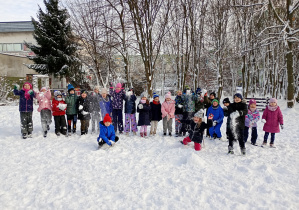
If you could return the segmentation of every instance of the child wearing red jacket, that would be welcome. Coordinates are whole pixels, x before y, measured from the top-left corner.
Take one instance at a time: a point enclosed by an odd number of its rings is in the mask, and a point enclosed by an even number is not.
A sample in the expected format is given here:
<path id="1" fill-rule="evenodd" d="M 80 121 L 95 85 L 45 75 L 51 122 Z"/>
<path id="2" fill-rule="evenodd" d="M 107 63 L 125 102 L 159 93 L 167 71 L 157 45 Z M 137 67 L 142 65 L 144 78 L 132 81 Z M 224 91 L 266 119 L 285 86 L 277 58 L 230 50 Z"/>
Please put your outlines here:
<path id="1" fill-rule="evenodd" d="M 55 132 L 57 136 L 60 136 L 60 133 L 64 135 L 66 135 L 67 129 L 66 121 L 65 117 L 67 105 L 63 99 L 60 91 L 55 91 L 54 94 L 55 97 L 53 98 L 52 103 L 52 115 L 54 116 L 55 128 Z"/>

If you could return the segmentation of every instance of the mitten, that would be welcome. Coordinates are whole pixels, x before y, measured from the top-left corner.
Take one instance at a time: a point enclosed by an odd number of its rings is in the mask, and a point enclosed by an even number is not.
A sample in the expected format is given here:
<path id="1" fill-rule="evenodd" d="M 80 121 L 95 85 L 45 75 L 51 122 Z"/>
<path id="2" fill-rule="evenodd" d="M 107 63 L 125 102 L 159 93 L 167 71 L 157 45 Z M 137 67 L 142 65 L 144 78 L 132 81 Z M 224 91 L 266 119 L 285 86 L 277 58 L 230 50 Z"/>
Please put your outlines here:
<path id="1" fill-rule="evenodd" d="M 283 129 L 284 127 L 282 123 L 280 126 L 283 131 Z"/>
<path id="2" fill-rule="evenodd" d="M 181 108 L 184 106 L 180 104 L 179 103 L 178 107 Z"/>
<path id="3" fill-rule="evenodd" d="M 17 84 L 15 84 L 14 87 L 15 90 L 17 90 L 21 87 Z"/>
<path id="4" fill-rule="evenodd" d="M 143 105 L 141 104 L 139 104 L 138 107 L 139 109 L 143 109 Z"/>
<path id="5" fill-rule="evenodd" d="M 33 90 L 29 90 L 28 92 L 30 95 L 34 95 L 34 91 Z"/>
<path id="6" fill-rule="evenodd" d="M 223 111 L 227 111 L 229 109 L 225 106 L 221 109 L 223 109 Z"/>
<path id="7" fill-rule="evenodd" d="M 82 110 L 83 109 L 83 105 L 80 105 L 79 108 L 79 110 Z"/>
<path id="8" fill-rule="evenodd" d="M 217 121 L 213 121 L 213 127 L 217 125 Z"/>
<path id="9" fill-rule="evenodd" d="M 266 120 L 264 119 L 261 120 L 262 123 L 266 123 Z"/>
<path id="10" fill-rule="evenodd" d="M 82 114 L 85 115 L 89 114 L 89 112 L 83 111 L 82 110 Z"/>

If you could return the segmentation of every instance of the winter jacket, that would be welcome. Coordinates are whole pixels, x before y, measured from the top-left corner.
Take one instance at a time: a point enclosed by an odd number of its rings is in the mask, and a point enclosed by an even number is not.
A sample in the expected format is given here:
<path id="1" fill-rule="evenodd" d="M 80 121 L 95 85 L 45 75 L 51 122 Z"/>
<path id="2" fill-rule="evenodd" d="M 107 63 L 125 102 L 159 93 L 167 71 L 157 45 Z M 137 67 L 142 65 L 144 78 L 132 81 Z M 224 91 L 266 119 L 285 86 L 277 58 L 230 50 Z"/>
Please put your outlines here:
<path id="1" fill-rule="evenodd" d="M 172 100 L 168 102 L 164 101 L 162 104 L 161 110 L 162 114 L 162 118 L 167 117 L 165 116 L 170 115 L 170 118 L 174 118 L 175 116 L 174 117 L 175 111 L 175 101 Z"/>
<path id="2" fill-rule="evenodd" d="M 204 96 L 204 106 L 207 110 L 212 104 L 212 100 L 209 98 L 207 97 L 209 96 Z"/>
<path id="3" fill-rule="evenodd" d="M 22 112 L 33 112 L 33 98 L 35 97 L 34 94 L 30 95 L 30 99 L 27 100 L 25 97 L 25 91 L 23 89 L 19 90 L 14 89 L 14 95 L 18 95 L 20 96 L 19 103 L 19 111 Z"/>
<path id="4" fill-rule="evenodd" d="M 102 138 L 107 144 L 111 146 L 111 142 L 110 144 L 109 140 L 115 141 L 115 133 L 114 126 L 112 124 L 109 126 L 108 127 L 104 125 L 103 121 L 101 121 L 100 123 L 99 121 L 100 131 L 99 138 Z"/>
<path id="5" fill-rule="evenodd" d="M 99 112 L 101 111 L 100 106 L 101 95 L 97 93 L 93 92 L 93 93 L 94 94 L 90 95 L 91 101 L 91 110 L 89 111 L 94 112 Z"/>
<path id="6" fill-rule="evenodd" d="M 227 118 L 226 128 L 229 129 L 230 127 L 230 118 L 227 116 L 229 116 L 228 107 L 224 107 L 222 108 L 224 113 L 224 117 L 228 117 Z"/>
<path id="7" fill-rule="evenodd" d="M 245 116 L 247 115 L 248 111 L 246 103 L 240 102 L 239 103 L 233 102 L 235 103 L 231 103 L 228 107 L 228 122 L 230 122 L 230 128 L 232 128 L 232 124 L 239 128 L 244 129 L 245 125 Z M 239 116 L 235 118 L 235 120 L 234 121 L 231 117 L 231 114 L 234 112 L 238 112 Z"/>
<path id="8" fill-rule="evenodd" d="M 279 133 L 280 131 L 279 125 L 283 125 L 283 116 L 279 106 L 274 110 L 276 111 L 271 111 L 267 106 L 263 113 L 262 119 L 265 119 L 266 121 L 265 125 L 264 123 L 263 131 L 271 133 Z"/>
<path id="9" fill-rule="evenodd" d="M 91 108 L 91 103 L 92 105 L 91 101 L 90 96 L 87 96 L 84 100 L 80 95 L 77 101 L 77 105 L 76 106 L 78 114 L 78 119 L 81 120 L 90 120 L 91 118 L 90 114 Z M 79 110 L 80 105 L 84 106 L 83 107 L 83 109 Z M 83 114 L 83 111 L 88 113 Z"/>
<path id="10" fill-rule="evenodd" d="M 193 93 L 189 95 L 185 94 L 183 94 L 182 97 L 184 103 L 184 107 L 183 108 L 184 112 L 195 112 L 195 101 L 197 101 L 197 96 Z"/>
<path id="11" fill-rule="evenodd" d="M 107 114 L 110 114 L 108 115 L 112 116 L 112 101 L 110 96 L 108 94 L 105 99 L 101 96 L 100 100 L 99 104 L 100 103 L 101 114 L 102 118 Z"/>
<path id="12" fill-rule="evenodd" d="M 222 110 L 221 106 L 217 105 L 219 106 L 213 107 L 215 106 L 210 106 L 210 108 L 208 108 L 207 114 L 208 118 L 212 118 L 212 121 L 216 121 L 218 125 L 219 124 L 223 123 L 224 114 L 223 112 L 223 108 Z"/>
<path id="13" fill-rule="evenodd" d="M 125 99 L 125 113 L 128 114 L 132 114 L 136 113 L 136 104 L 135 102 L 137 99 L 135 95 L 130 95 L 132 96 L 125 96 L 124 101 Z"/>
<path id="14" fill-rule="evenodd" d="M 253 113 L 250 109 L 248 109 L 248 113 L 245 117 L 245 126 L 248 127 L 257 127 L 257 122 L 258 122 L 260 118 L 260 114 L 257 108 Z"/>
<path id="15" fill-rule="evenodd" d="M 208 128 L 208 125 L 204 122 L 201 123 L 200 126 L 192 120 L 190 124 L 190 127 L 188 131 L 190 140 L 196 143 L 202 143 L 204 130 Z"/>
<path id="16" fill-rule="evenodd" d="M 66 109 L 62 110 L 58 108 L 58 105 L 61 104 L 66 104 L 65 101 L 61 100 L 63 101 L 59 101 L 54 98 L 52 100 L 52 115 L 55 116 L 61 116 L 66 114 L 66 110 L 65 112 Z"/>
<path id="17" fill-rule="evenodd" d="M 143 104 L 140 102 L 139 103 L 137 106 L 137 111 L 139 114 L 138 126 L 150 125 L 151 117 L 151 107 L 150 105 L 145 103 L 146 104 Z M 141 104 L 143 105 L 143 109 L 139 109 L 139 104 Z"/>
<path id="18" fill-rule="evenodd" d="M 113 109 L 121 109 L 122 111 L 123 107 L 123 101 L 125 97 L 125 92 L 122 90 L 119 92 L 118 93 L 111 88 L 110 89 L 110 94 L 112 98 L 112 105 Z"/>
<path id="19" fill-rule="evenodd" d="M 154 104 L 154 102 L 152 102 L 150 103 L 151 111 L 151 121 L 158 121 L 162 120 L 161 104 L 159 101 L 159 104 Z"/>
<path id="20" fill-rule="evenodd" d="M 77 115 L 78 111 L 77 113 L 76 103 L 77 105 L 78 96 L 75 94 L 71 94 L 73 95 L 70 95 L 65 98 L 65 103 L 66 101 L 67 107 L 66 114 L 69 115 Z"/>
<path id="21" fill-rule="evenodd" d="M 183 102 L 182 96 L 178 96 L 178 94 L 175 99 L 175 115 L 182 114 L 183 114 L 184 110 L 183 112 L 183 107 L 180 108 L 179 105 L 183 105 L 182 106 L 184 105 L 184 100 Z"/>
<path id="22" fill-rule="evenodd" d="M 39 103 L 39 106 L 37 111 L 40 112 L 42 111 L 40 110 L 47 109 L 52 110 L 51 103 L 51 94 L 50 90 L 45 91 L 47 92 L 41 92 L 37 94 L 36 93 L 36 97 Z"/>
<path id="23" fill-rule="evenodd" d="M 197 112 L 201 109 L 205 109 L 204 102 L 204 98 L 202 96 L 198 95 L 197 98 L 196 102 L 195 103 L 195 112 Z"/>

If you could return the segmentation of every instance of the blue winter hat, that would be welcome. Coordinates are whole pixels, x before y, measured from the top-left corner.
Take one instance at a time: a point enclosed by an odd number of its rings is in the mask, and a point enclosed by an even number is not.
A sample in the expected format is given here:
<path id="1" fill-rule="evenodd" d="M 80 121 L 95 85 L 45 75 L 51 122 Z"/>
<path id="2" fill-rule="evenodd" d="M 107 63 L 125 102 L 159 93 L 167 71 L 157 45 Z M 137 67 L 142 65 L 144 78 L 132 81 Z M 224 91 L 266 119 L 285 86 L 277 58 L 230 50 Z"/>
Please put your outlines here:
<path id="1" fill-rule="evenodd" d="M 198 87 L 196 90 L 196 94 L 199 94 L 201 92 L 201 88 Z"/>
<path id="2" fill-rule="evenodd" d="M 156 93 L 153 93 L 153 98 L 154 100 L 157 96 L 158 97 L 160 96 Z"/>
<path id="3" fill-rule="evenodd" d="M 237 97 L 241 99 L 242 101 L 243 98 L 241 94 L 239 93 L 237 93 L 233 96 L 236 97 Z"/>
<path id="4" fill-rule="evenodd" d="M 72 84 L 68 84 L 68 91 L 73 90 L 74 90 L 74 86 Z"/>

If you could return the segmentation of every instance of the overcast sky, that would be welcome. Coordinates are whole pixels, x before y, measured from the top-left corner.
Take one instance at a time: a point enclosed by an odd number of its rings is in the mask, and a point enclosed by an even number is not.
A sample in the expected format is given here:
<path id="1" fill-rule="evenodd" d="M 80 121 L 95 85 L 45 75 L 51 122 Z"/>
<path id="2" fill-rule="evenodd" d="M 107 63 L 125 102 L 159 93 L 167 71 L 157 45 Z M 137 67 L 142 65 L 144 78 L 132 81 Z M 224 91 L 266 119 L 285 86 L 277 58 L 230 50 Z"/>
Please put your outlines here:
<path id="1" fill-rule="evenodd" d="M 38 5 L 40 5 L 44 12 L 45 10 L 43 0 L 0 0 L 0 22 L 19 21 L 29 21 L 31 20 L 31 16 L 35 18 L 36 20 L 36 16 L 38 9 Z"/>

